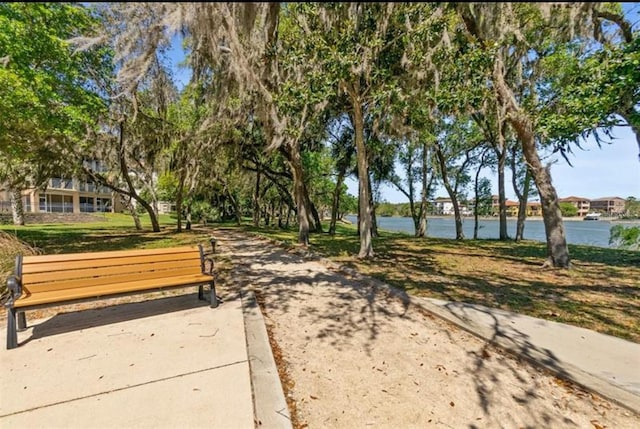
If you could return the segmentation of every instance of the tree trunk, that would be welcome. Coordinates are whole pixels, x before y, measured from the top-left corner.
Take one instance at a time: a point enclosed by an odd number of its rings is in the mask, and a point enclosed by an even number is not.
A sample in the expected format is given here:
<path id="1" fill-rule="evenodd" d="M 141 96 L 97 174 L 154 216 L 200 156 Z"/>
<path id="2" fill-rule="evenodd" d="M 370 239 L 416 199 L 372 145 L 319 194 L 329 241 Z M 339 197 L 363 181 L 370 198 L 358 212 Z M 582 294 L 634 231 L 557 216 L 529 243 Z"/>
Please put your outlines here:
<path id="1" fill-rule="evenodd" d="M 129 197 L 127 203 L 126 201 L 126 206 L 129 210 L 134 221 L 134 224 L 137 231 L 141 231 L 143 229 L 141 221 L 136 209 L 135 205 L 133 203 L 133 198 Z"/>
<path id="2" fill-rule="evenodd" d="M 307 211 L 303 169 L 301 157 L 298 148 L 287 144 L 287 159 L 292 173 L 293 181 L 293 191 L 297 212 L 297 217 L 299 228 L 298 243 L 304 246 L 308 246 L 309 242 L 309 220 Z"/>
<path id="3" fill-rule="evenodd" d="M 422 156 L 422 170 L 421 174 L 422 178 L 421 200 L 419 212 L 418 228 L 416 230 L 416 237 L 425 238 L 427 234 L 427 212 L 428 196 L 430 185 L 428 181 L 428 175 L 429 155 L 426 141 L 423 145 Z"/>
<path id="4" fill-rule="evenodd" d="M 436 149 L 436 156 L 439 163 L 444 186 L 447 191 L 452 203 L 454 210 L 454 215 L 456 231 L 456 240 L 464 240 L 464 234 L 462 226 L 462 219 L 457 198 L 457 194 L 451 185 L 448 176 L 446 166 L 446 161 L 442 152 L 438 146 Z"/>
<path id="5" fill-rule="evenodd" d="M 190 203 L 186 205 L 186 217 L 185 221 L 186 221 L 185 229 L 187 230 L 191 230 L 192 224 L 191 203 Z M 206 216 L 202 219 L 202 223 L 206 226 L 207 221 Z"/>
<path id="6" fill-rule="evenodd" d="M 540 196 L 543 219 L 545 227 L 548 258 L 544 265 L 562 268 L 570 268 L 570 262 L 569 253 L 560 209 L 557 194 L 552 182 L 549 170 L 543 166 L 537 151 L 532 120 L 518 105 L 513 93 L 504 80 L 504 65 L 498 56 L 494 70 L 494 79 L 498 93 L 498 100 L 506 107 L 507 117 L 517 134 L 523 148 L 523 153 L 532 175 Z"/>
<path id="7" fill-rule="evenodd" d="M 523 190 L 519 189 L 517 181 L 516 161 L 517 151 L 515 145 L 512 150 L 511 162 L 512 178 L 512 183 L 514 191 L 518 198 L 519 204 L 518 219 L 517 217 L 515 241 L 518 242 L 524 239 L 524 233 L 525 223 L 527 215 L 526 211 L 531 181 L 531 174 L 529 169 L 525 164 L 525 176 L 523 182 Z"/>
<path id="8" fill-rule="evenodd" d="M 370 207 L 371 219 L 371 234 L 373 238 L 378 237 L 378 232 L 376 212 L 376 205 L 374 199 L 373 192 L 371 187 L 372 181 L 370 176 L 368 180 L 369 186 L 369 192 L 368 192 L 370 200 L 369 203 Z"/>
<path id="9" fill-rule="evenodd" d="M 234 214 L 235 219 L 238 226 L 241 225 L 241 212 L 240 207 L 238 203 L 232 194 L 227 190 L 226 192 L 229 200 L 230 201 L 233 208 Z"/>
<path id="10" fill-rule="evenodd" d="M 322 233 L 323 231 L 321 220 L 320 216 L 315 205 L 311 200 L 308 193 L 308 190 L 305 184 L 304 188 L 305 198 L 305 202 L 308 208 L 307 212 L 311 214 L 310 223 L 314 223 L 314 231 L 318 233 Z"/>
<path id="11" fill-rule="evenodd" d="M 336 185 L 333 196 L 331 214 L 331 219 L 329 227 L 329 235 L 335 235 L 336 229 L 336 225 L 338 217 L 338 213 L 340 204 L 340 196 L 342 188 L 344 181 L 344 174 L 342 171 L 338 173 Z"/>
<path id="12" fill-rule="evenodd" d="M 525 223 L 527 216 L 527 203 L 530 185 L 530 174 L 527 170 L 526 174 L 523 192 L 522 193 L 522 198 L 519 199 L 519 209 L 516 227 L 516 232 L 515 241 L 518 242 L 524 239 L 524 233 Z"/>
<path id="13" fill-rule="evenodd" d="M 140 200 L 137 200 L 145 209 L 148 213 L 149 214 L 153 232 L 160 232 L 160 227 L 158 219 L 158 217 L 149 203 L 142 199 L 138 199 Z"/>
<path id="14" fill-rule="evenodd" d="M 484 163 L 480 163 L 475 175 L 474 182 L 474 224 L 473 239 L 476 240 L 478 239 L 479 223 L 479 177 Z"/>
<path id="15" fill-rule="evenodd" d="M 499 207 L 499 240 L 508 240 L 506 202 L 505 169 L 506 157 L 507 153 L 506 148 L 506 144 L 504 136 L 504 125 L 500 123 L 499 128 L 497 146 L 493 146 L 498 160 L 498 185 Z"/>
<path id="16" fill-rule="evenodd" d="M 13 223 L 15 225 L 25 225 L 25 221 L 24 210 L 21 192 L 20 190 L 13 187 L 10 187 L 9 191 L 11 204 Z"/>
<path id="17" fill-rule="evenodd" d="M 257 166 L 255 188 L 253 198 L 253 223 L 254 227 L 258 227 L 260 218 L 260 184 L 261 178 L 260 165 Z"/>
<path id="18" fill-rule="evenodd" d="M 353 110 L 353 121 L 355 136 L 357 162 L 359 185 L 359 223 L 360 249 L 357 257 L 361 259 L 373 258 L 374 254 L 372 240 L 372 218 L 371 213 L 368 159 L 366 149 L 364 138 L 364 118 L 361 101 L 358 92 L 358 88 L 351 86 L 349 93 L 351 99 Z"/>

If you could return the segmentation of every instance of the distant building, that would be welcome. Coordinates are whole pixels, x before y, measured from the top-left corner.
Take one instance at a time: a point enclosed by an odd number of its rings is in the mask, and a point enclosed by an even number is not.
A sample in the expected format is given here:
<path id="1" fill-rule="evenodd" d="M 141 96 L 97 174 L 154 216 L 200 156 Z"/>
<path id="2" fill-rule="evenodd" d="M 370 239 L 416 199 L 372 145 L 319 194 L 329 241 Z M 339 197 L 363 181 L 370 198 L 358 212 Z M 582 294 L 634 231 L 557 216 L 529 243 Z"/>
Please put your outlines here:
<path id="1" fill-rule="evenodd" d="M 433 204 L 436 215 L 454 215 L 454 210 L 451 198 L 439 197 L 434 200 Z"/>
<path id="2" fill-rule="evenodd" d="M 22 191 L 22 199 L 24 211 L 28 213 L 84 213 L 120 211 L 121 206 L 119 199 L 111 190 L 89 181 L 85 181 L 75 178 L 52 177 L 48 180 L 46 188 L 29 188 Z M 0 210 L 7 212 L 11 211 L 10 196 L 7 191 L 1 191 L 0 196 Z M 102 165 L 96 161 L 90 161 L 91 167 L 94 171 L 102 171 Z"/>
<path id="3" fill-rule="evenodd" d="M 540 202 L 528 201 L 526 208 L 527 216 L 542 216 L 541 206 Z M 519 202 L 506 199 L 505 203 L 507 216 L 512 217 L 517 217 L 519 212 Z M 495 217 L 499 215 L 499 199 L 498 195 L 492 195 L 492 213 Z"/>
<path id="4" fill-rule="evenodd" d="M 454 215 L 455 213 L 453 203 L 451 199 L 446 197 L 439 197 L 431 202 L 435 215 Z M 474 213 L 467 205 L 459 202 L 459 208 L 461 216 L 470 216 Z"/>
<path id="5" fill-rule="evenodd" d="M 582 217 L 591 211 L 591 201 L 587 198 L 572 196 L 564 198 L 560 198 L 558 201 L 561 203 L 563 202 L 572 204 L 577 210 L 577 216 Z"/>
<path id="6" fill-rule="evenodd" d="M 626 200 L 622 198 L 618 197 L 604 197 L 601 198 L 590 200 L 590 207 L 592 212 L 595 212 L 610 215 L 610 216 L 623 215 L 625 212 L 625 208 Z"/>

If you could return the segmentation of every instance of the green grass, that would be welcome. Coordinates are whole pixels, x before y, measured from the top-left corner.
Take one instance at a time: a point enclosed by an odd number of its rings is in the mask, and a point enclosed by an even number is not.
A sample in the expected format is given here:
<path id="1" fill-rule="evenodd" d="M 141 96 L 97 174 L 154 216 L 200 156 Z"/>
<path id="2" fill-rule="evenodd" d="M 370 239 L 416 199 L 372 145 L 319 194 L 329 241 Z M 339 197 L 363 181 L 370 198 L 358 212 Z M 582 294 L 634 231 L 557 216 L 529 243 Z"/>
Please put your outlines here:
<path id="1" fill-rule="evenodd" d="M 200 238 L 204 234 L 195 230 L 176 233 L 176 220 L 168 215 L 160 215 L 159 220 L 161 227 L 161 233 L 153 233 L 148 215 L 141 217 L 143 230 L 139 231 L 135 230 L 133 219 L 129 215 L 107 213 L 103 215 L 102 220 L 95 222 L 68 224 L 35 224 L 22 226 L 0 225 L 0 230 L 13 234 L 26 243 L 49 254 L 58 253 L 73 253 L 77 252 L 119 250 L 141 248 L 165 247 L 183 244 L 188 244 Z"/>

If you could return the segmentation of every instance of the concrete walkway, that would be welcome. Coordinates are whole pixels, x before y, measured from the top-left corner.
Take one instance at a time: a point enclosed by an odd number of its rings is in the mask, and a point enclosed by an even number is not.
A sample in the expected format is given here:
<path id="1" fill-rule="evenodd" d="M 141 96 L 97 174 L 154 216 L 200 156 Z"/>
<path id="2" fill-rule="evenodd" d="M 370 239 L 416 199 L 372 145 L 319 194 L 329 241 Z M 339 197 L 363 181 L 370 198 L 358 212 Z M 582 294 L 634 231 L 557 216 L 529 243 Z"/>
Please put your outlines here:
<path id="1" fill-rule="evenodd" d="M 185 295 L 64 314 L 29 322 L 30 327 L 19 335 L 20 346 L 16 349 L 0 351 L 0 427 L 31 428 L 130 428 L 152 428 L 207 427 L 247 429 L 255 427 L 252 384 L 243 313 L 252 312 L 249 306 L 244 311 L 240 297 L 230 297 L 215 310 L 187 291 Z M 267 375 L 275 373 L 275 378 L 267 377 L 268 385 L 279 387 L 277 372 L 266 367 Z M 253 342 L 267 341 L 252 333 Z M 263 362 L 256 372 L 265 374 L 265 366 Z"/>
<path id="2" fill-rule="evenodd" d="M 409 300 L 415 305 L 434 315 L 446 320 L 467 331 L 510 352 L 600 395 L 640 414 L 640 344 L 571 325 L 535 318 L 498 309 L 472 304 L 411 296 Z M 362 276 L 353 270 L 339 267 L 331 261 L 323 260 L 327 266 L 344 271 L 357 278 Z M 396 289 L 375 279 L 366 278 L 385 288 Z"/>
<path id="3" fill-rule="evenodd" d="M 640 413 L 640 344 L 635 343 L 586 329 L 476 305 L 423 298 L 412 298 L 413 302 L 428 311 L 443 318 L 480 337 L 498 345 L 518 355 L 582 386 L 639 413 Z"/>

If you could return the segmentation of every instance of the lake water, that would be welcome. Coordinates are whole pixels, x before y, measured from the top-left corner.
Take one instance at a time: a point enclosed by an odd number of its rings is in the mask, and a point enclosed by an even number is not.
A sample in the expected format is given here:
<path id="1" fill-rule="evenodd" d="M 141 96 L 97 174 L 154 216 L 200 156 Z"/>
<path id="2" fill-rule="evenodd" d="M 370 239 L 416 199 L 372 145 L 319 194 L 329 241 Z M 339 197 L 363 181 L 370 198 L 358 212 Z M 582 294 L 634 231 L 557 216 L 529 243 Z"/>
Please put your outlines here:
<path id="1" fill-rule="evenodd" d="M 581 244 L 602 247 L 609 247 L 610 228 L 618 223 L 605 220 L 592 221 L 573 220 L 564 222 L 566 238 L 569 244 Z M 455 238 L 455 222 L 453 218 L 441 218 L 428 218 L 427 236 L 437 238 Z M 412 219 L 408 217 L 377 217 L 378 227 L 383 230 L 406 232 L 414 235 L 414 228 Z M 542 220 L 525 220 L 524 239 L 546 242 L 546 237 Z M 482 239 L 497 239 L 499 235 L 499 219 L 480 219 L 478 237 Z M 472 218 L 463 218 L 463 231 L 466 239 L 473 238 L 474 222 Z M 507 230 L 510 237 L 515 237 L 516 220 L 507 219 Z M 640 226 L 640 222 L 625 222 L 624 225 L 629 226 L 633 225 Z M 351 215 L 345 217 L 354 224 L 356 221 L 356 217 Z"/>

